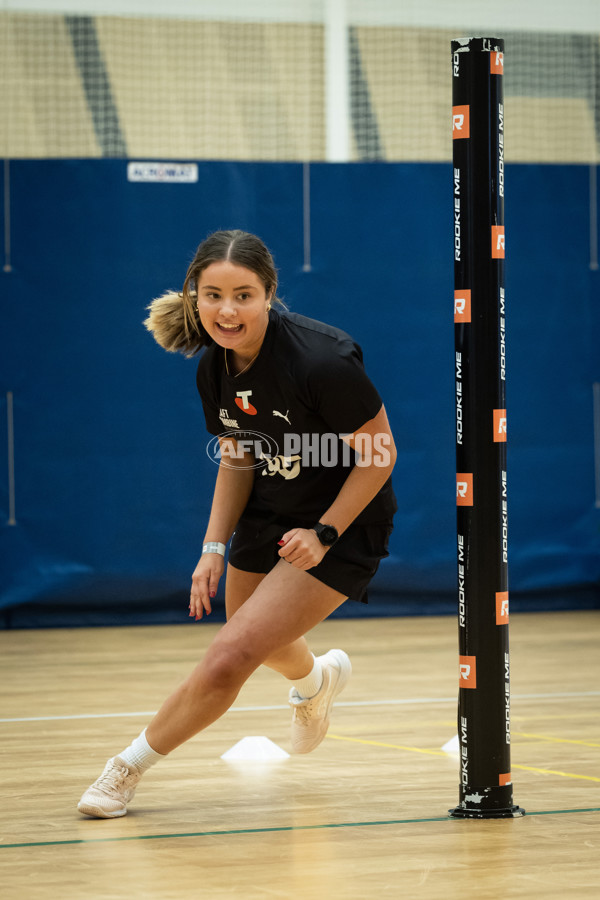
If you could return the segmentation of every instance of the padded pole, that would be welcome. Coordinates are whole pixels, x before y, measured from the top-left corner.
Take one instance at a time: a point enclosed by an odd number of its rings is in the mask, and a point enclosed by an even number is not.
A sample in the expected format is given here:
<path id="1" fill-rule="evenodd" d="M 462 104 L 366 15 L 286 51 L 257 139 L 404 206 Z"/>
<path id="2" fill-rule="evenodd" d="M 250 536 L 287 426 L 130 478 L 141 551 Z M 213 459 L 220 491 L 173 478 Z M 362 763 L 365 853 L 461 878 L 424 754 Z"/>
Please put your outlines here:
<path id="1" fill-rule="evenodd" d="M 508 627 L 508 564 L 507 531 L 505 295 L 503 41 L 493 38 L 472 38 L 452 42 L 453 120 L 453 190 L 455 294 L 455 345 L 459 652 L 459 687 L 458 730 L 460 745 L 460 772 L 459 805 L 449 813 L 453 817 L 488 818 L 520 816 L 524 811 L 513 805 L 510 753 L 510 669 Z"/>

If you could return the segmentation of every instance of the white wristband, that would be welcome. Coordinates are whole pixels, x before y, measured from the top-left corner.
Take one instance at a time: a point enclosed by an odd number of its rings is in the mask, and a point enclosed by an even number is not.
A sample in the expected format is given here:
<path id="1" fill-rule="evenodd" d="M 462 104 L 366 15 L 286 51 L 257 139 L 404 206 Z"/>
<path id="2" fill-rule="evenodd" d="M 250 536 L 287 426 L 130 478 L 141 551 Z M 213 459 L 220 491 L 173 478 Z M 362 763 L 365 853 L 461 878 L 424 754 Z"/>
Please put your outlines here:
<path id="1" fill-rule="evenodd" d="M 203 544 L 202 551 L 202 556 L 206 553 L 217 553 L 225 557 L 226 547 L 224 543 L 213 541 Z"/>

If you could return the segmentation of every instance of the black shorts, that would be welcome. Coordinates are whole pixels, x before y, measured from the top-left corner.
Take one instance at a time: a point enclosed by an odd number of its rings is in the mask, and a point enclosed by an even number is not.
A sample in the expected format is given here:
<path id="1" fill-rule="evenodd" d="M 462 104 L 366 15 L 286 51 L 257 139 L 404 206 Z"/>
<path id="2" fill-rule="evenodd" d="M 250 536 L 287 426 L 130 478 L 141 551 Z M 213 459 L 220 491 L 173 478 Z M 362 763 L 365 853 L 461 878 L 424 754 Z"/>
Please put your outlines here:
<path id="1" fill-rule="evenodd" d="M 351 524 L 330 549 L 319 564 L 307 571 L 318 580 L 353 600 L 367 603 L 367 588 L 378 567 L 380 560 L 388 556 L 388 545 L 393 526 L 391 522 L 372 524 Z M 279 517 L 257 515 L 253 512 L 250 516 L 242 516 L 231 539 L 228 562 L 239 570 L 256 573 L 267 573 L 280 561 L 278 541 L 284 533 L 294 527 L 311 527 Z"/>

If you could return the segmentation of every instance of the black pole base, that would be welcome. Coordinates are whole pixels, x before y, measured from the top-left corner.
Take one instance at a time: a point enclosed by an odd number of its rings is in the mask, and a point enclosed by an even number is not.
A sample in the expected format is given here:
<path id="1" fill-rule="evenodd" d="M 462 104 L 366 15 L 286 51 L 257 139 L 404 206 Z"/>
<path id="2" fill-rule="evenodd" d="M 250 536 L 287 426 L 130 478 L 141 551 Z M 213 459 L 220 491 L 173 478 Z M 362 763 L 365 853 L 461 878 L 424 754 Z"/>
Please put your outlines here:
<path id="1" fill-rule="evenodd" d="M 489 819 L 522 817 L 526 814 L 525 810 L 518 806 L 502 809 L 470 809 L 459 806 L 448 811 L 450 817 L 457 818 L 466 818 Z"/>

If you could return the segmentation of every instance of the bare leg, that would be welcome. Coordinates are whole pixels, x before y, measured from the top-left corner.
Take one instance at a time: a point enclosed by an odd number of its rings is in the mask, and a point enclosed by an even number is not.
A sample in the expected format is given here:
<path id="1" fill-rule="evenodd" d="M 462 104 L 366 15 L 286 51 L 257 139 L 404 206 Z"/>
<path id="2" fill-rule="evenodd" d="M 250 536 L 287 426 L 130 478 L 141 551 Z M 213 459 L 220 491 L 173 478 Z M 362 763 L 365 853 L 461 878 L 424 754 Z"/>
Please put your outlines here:
<path id="1" fill-rule="evenodd" d="M 296 680 L 304 677 L 310 672 L 313 665 L 313 656 L 309 649 L 306 639 L 302 636 L 284 647 L 280 648 L 271 654 L 263 663 L 267 667 L 271 668 L 290 680 Z M 253 593 L 265 577 L 265 574 L 247 572 L 238 569 L 229 564 L 227 568 L 226 593 L 225 599 L 227 618 L 231 619 Z"/>
<path id="2" fill-rule="evenodd" d="M 313 661 L 302 635 L 322 621 L 346 599 L 344 595 L 323 584 L 307 573 L 281 561 L 267 576 L 256 576 L 258 582 L 249 598 L 238 607 L 207 650 L 205 657 L 186 680 L 165 702 L 146 730 L 146 737 L 151 747 L 159 753 L 167 754 L 216 720 L 231 706 L 245 681 L 257 667 L 268 660 L 273 667 L 292 678 L 301 677 L 309 672 Z"/>

